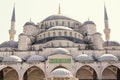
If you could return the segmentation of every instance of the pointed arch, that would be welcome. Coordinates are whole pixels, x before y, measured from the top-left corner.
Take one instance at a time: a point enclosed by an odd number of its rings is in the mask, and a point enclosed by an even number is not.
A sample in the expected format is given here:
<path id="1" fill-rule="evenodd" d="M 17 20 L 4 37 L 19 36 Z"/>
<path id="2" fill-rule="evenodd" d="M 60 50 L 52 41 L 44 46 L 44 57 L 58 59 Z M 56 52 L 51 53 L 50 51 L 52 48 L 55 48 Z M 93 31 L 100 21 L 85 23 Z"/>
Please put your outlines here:
<path id="1" fill-rule="evenodd" d="M 0 80 L 19 80 L 19 76 L 16 70 L 11 67 L 7 67 L 3 68 L 0 72 Z"/>
<path id="2" fill-rule="evenodd" d="M 117 66 L 111 65 L 108 66 L 103 70 L 102 75 L 102 80 L 109 79 L 111 79 L 120 80 L 120 70 Z"/>
<path id="3" fill-rule="evenodd" d="M 39 80 L 37 79 L 41 80 L 44 80 L 45 76 L 45 74 L 43 70 L 36 66 L 31 66 L 33 67 L 28 68 L 25 72 L 23 76 L 23 80 Z"/>
<path id="4" fill-rule="evenodd" d="M 81 67 L 77 70 L 76 75 L 76 77 L 80 80 L 82 80 L 85 79 L 83 80 L 88 79 L 97 80 L 97 74 L 95 70 L 91 67 L 87 65 L 85 65 Z M 83 75 L 83 73 L 84 73 L 84 74 Z"/>

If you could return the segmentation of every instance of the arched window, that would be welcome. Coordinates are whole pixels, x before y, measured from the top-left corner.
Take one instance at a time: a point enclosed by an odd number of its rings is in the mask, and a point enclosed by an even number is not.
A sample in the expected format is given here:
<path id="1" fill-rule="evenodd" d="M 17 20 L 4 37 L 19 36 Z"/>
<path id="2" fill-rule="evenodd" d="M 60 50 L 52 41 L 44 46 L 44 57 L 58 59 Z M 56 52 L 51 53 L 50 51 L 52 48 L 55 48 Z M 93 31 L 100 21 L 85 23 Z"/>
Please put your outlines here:
<path id="1" fill-rule="evenodd" d="M 74 29 L 76 27 L 75 23 L 73 23 Z"/>
<path id="2" fill-rule="evenodd" d="M 55 26 L 54 22 L 53 21 L 52 26 Z"/>
<path id="3" fill-rule="evenodd" d="M 56 36 L 55 32 L 53 32 L 53 36 Z"/>
<path id="4" fill-rule="evenodd" d="M 80 34 L 78 35 L 79 37 L 80 39 Z"/>
<path id="5" fill-rule="evenodd" d="M 75 33 L 75 38 L 77 35 L 77 33 Z"/>
<path id="6" fill-rule="evenodd" d="M 58 21 L 56 21 L 56 26 L 58 26 Z"/>
<path id="7" fill-rule="evenodd" d="M 70 36 L 72 36 L 72 32 L 70 32 Z"/>
<path id="8" fill-rule="evenodd" d="M 48 37 L 50 37 L 50 33 L 48 31 Z"/>
<path id="9" fill-rule="evenodd" d="M 50 27 L 52 27 L 52 22 L 50 22 Z"/>
<path id="10" fill-rule="evenodd" d="M 43 29 L 43 22 L 41 25 L 41 29 Z"/>
<path id="11" fill-rule="evenodd" d="M 61 36 L 61 32 L 59 32 L 59 36 Z"/>
<path id="12" fill-rule="evenodd" d="M 47 23 L 45 23 L 45 29 L 47 29 L 48 25 L 47 27 Z"/>
<path id="13" fill-rule="evenodd" d="M 68 27 L 70 27 L 70 22 L 68 22 Z"/>
<path id="14" fill-rule="evenodd" d="M 64 32 L 64 36 L 67 36 L 67 32 Z"/>
<path id="15" fill-rule="evenodd" d="M 64 21 L 62 21 L 62 26 L 64 26 Z"/>

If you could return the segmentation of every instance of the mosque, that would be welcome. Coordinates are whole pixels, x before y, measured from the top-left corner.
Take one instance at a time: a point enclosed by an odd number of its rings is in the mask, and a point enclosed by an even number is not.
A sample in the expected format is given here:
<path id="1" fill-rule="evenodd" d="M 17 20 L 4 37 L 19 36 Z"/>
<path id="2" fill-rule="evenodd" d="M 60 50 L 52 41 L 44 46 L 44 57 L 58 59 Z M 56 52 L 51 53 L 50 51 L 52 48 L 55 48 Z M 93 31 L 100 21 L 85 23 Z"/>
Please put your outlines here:
<path id="1" fill-rule="evenodd" d="M 102 37 L 101 33 L 97 32 L 96 31 L 96 24 L 92 21 L 89 20 L 82 23 L 74 19 L 65 16 L 61 14 L 60 5 L 59 6 L 58 14 L 49 16 L 40 22 L 36 24 L 30 20 L 30 21 L 25 23 L 23 27 L 23 32 L 20 32 L 18 42 L 14 41 L 14 37 L 16 32 L 15 27 L 15 8 L 14 6 L 11 21 L 11 27 L 9 31 L 10 39 L 9 41 L 6 41 L 0 44 L 0 80 L 120 80 L 120 45 L 118 42 L 114 41 L 110 41 L 110 33 L 111 31 L 109 27 L 109 19 L 108 19 L 106 7 L 104 5 L 104 23 L 105 25 L 104 32 L 106 40 L 105 42 L 102 38 Z"/>

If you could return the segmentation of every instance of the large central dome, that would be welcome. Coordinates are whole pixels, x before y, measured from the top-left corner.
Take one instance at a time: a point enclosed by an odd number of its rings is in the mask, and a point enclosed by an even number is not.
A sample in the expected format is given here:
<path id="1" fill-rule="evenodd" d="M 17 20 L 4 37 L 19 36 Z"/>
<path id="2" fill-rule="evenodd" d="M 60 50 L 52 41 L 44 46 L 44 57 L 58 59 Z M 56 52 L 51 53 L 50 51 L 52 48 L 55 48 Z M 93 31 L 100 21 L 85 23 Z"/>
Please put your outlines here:
<path id="1" fill-rule="evenodd" d="M 53 20 L 60 19 L 72 20 L 74 20 L 70 18 L 62 15 L 60 14 L 56 15 L 52 15 L 44 19 L 43 21 Z"/>

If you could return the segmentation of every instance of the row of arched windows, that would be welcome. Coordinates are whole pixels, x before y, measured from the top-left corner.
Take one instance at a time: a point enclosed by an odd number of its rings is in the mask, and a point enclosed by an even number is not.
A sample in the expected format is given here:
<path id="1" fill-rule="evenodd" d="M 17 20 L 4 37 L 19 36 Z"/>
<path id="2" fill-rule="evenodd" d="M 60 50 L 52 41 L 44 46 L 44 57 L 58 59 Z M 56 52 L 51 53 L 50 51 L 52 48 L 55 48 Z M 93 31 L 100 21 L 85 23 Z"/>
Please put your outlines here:
<path id="1" fill-rule="evenodd" d="M 41 29 L 48 29 L 49 27 L 56 26 L 63 26 L 74 27 L 72 28 L 79 26 L 80 26 L 80 24 L 76 22 L 66 21 L 55 21 L 53 22 L 45 22 L 41 24 Z"/>
<path id="2" fill-rule="evenodd" d="M 82 39 L 82 35 L 80 33 L 72 32 L 68 31 L 70 32 L 66 31 L 51 31 L 53 32 L 49 32 L 45 33 L 47 32 L 41 34 L 37 36 L 40 40 L 41 39 L 48 37 L 59 36 L 69 36 L 77 38 Z"/>

